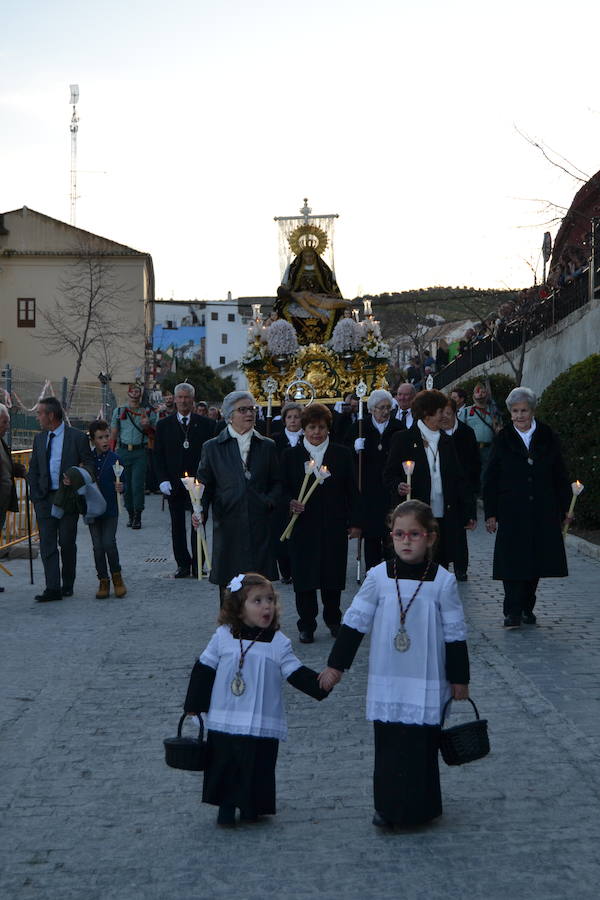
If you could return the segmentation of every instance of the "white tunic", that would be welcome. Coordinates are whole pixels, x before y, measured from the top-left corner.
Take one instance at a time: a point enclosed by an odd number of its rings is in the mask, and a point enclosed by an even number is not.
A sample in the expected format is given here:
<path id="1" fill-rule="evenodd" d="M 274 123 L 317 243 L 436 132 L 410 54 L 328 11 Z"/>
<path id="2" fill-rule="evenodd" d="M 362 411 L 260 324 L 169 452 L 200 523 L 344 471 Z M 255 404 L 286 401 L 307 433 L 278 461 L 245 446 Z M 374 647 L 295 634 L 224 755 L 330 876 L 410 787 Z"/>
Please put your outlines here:
<path id="1" fill-rule="evenodd" d="M 282 692 L 282 682 L 303 665 L 292 651 L 291 641 L 280 632 L 276 632 L 271 642 L 256 642 L 245 656 L 242 672 L 246 687 L 242 696 L 235 696 L 231 690 L 231 683 L 239 667 L 240 641 L 232 636 L 229 626 L 221 625 L 217 630 L 199 659 L 201 663 L 217 670 L 207 720 L 207 729 L 234 734 L 273 738 L 285 740 L 287 736 L 287 727 Z M 242 645 L 245 651 L 251 644 L 250 640 L 242 639 Z"/>
<path id="2" fill-rule="evenodd" d="M 409 650 L 401 653 L 394 648 L 394 639 L 400 627 L 400 610 L 394 579 L 387 576 L 386 564 L 382 563 L 369 570 L 362 586 L 343 618 L 343 623 L 365 634 L 371 632 L 366 719 L 409 724 L 440 724 L 442 707 L 450 696 L 450 686 L 445 675 L 445 643 L 466 640 L 466 628 L 462 606 L 455 579 L 446 569 L 439 567 L 434 581 L 424 582 L 406 616 L 405 627 L 411 642 Z M 400 594 L 405 609 L 418 585 L 418 581 L 399 579 Z"/>

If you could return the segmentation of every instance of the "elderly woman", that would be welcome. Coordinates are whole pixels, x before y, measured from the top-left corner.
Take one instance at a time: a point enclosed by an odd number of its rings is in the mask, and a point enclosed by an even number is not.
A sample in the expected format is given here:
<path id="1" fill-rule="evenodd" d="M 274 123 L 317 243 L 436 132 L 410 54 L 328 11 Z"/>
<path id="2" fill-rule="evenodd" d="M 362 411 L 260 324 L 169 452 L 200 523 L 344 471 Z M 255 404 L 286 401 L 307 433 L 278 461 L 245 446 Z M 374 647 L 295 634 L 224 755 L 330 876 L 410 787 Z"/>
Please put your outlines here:
<path id="1" fill-rule="evenodd" d="M 283 406 L 281 414 L 282 430 L 274 435 L 273 439 L 278 453 L 279 461 L 285 450 L 296 446 L 303 436 L 301 422 L 302 406 L 295 402 L 288 402 Z M 283 495 L 273 517 L 273 536 L 277 561 L 282 583 L 287 584 L 292 584 L 291 569 L 291 563 L 289 555 L 289 541 L 279 541 L 280 536 L 284 530 L 289 520 L 289 502 Z"/>
<path id="2" fill-rule="evenodd" d="M 414 462 L 410 492 L 411 499 L 419 499 L 431 507 L 440 529 L 440 538 L 437 551 L 437 561 L 445 568 L 460 555 L 461 531 L 465 529 L 472 530 L 476 524 L 476 501 L 458 458 L 453 440 L 442 430 L 443 414 L 447 404 L 447 397 L 439 390 L 425 390 L 417 394 L 412 405 L 413 425 L 408 429 L 394 435 L 383 475 L 383 482 L 391 493 L 390 506 L 408 497 L 409 489 L 402 462 L 409 460 Z"/>
<path id="3" fill-rule="evenodd" d="M 348 539 L 360 536 L 358 498 L 351 450 L 343 446 L 330 443 L 329 436 L 332 419 L 331 412 L 323 405 L 314 402 L 303 409 L 301 419 L 304 436 L 294 447 L 284 451 L 282 458 L 283 493 L 289 502 L 289 511 L 299 516 L 289 542 L 291 565 L 301 643 L 312 643 L 317 625 L 317 590 L 320 589 L 323 606 L 323 618 L 333 636 L 337 635 L 341 620 L 340 602 L 341 592 L 345 587 L 348 549 Z M 316 489 L 307 504 L 296 502 L 305 476 L 305 463 L 313 459 L 317 467 L 326 466 L 330 474 Z M 311 475 L 309 489 L 314 481 Z"/>
<path id="4" fill-rule="evenodd" d="M 403 429 L 400 419 L 392 418 L 393 400 L 392 396 L 387 390 L 374 390 L 367 400 L 367 416 L 363 419 L 362 428 L 363 437 L 359 437 L 360 423 L 354 423 L 352 434 L 354 441 L 354 449 L 358 455 L 359 479 L 361 493 L 365 566 L 367 570 L 384 560 L 384 542 L 388 539 L 389 531 L 387 516 L 391 509 L 389 492 L 383 482 L 383 472 L 388 456 L 393 435 Z"/>
<path id="5" fill-rule="evenodd" d="M 272 580 L 278 577 L 273 549 L 271 519 L 280 495 L 280 480 L 276 449 L 273 441 L 260 435 L 255 429 L 255 400 L 248 391 L 233 391 L 225 397 L 222 406 L 222 415 L 227 424 L 218 436 L 204 443 L 197 473 L 197 479 L 205 485 L 203 503 L 205 515 L 212 506 L 213 527 L 212 566 L 209 581 L 220 586 L 222 597 L 224 588 L 235 574 L 251 571 L 257 572 Z"/>
<path id="6" fill-rule="evenodd" d="M 512 390 L 505 401 L 513 423 L 504 427 L 495 438 L 483 482 L 483 496 L 486 530 L 497 534 L 494 551 L 493 578 L 504 582 L 504 626 L 511 629 L 524 624 L 535 624 L 534 608 L 539 577 L 565 577 L 568 573 L 561 526 L 566 516 L 572 494 L 566 469 L 557 437 L 549 426 L 535 420 L 536 395 L 529 388 L 519 387 Z"/>

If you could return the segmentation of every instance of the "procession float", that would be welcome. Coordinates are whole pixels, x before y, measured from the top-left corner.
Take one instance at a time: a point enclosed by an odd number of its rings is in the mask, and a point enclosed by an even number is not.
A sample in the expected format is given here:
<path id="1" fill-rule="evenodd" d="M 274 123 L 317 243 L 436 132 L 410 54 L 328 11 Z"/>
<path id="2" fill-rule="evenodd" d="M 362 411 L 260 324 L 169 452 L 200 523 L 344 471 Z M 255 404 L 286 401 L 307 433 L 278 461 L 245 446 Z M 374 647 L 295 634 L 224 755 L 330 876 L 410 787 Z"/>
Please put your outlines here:
<path id="1" fill-rule="evenodd" d="M 248 346 L 240 364 L 247 378 L 249 389 L 260 404 L 266 407 L 269 419 L 272 405 L 281 405 L 286 401 L 335 403 L 351 392 L 357 392 L 361 398 L 378 388 L 387 388 L 386 378 L 391 348 L 383 341 L 379 323 L 373 316 L 370 301 L 364 300 L 362 310 L 342 296 L 335 277 L 333 235 L 337 214 L 313 215 L 306 198 L 299 216 L 275 217 L 279 230 L 281 280 L 274 305 L 267 316 L 262 316 L 260 304 L 252 304 L 252 318 L 248 330 Z"/>

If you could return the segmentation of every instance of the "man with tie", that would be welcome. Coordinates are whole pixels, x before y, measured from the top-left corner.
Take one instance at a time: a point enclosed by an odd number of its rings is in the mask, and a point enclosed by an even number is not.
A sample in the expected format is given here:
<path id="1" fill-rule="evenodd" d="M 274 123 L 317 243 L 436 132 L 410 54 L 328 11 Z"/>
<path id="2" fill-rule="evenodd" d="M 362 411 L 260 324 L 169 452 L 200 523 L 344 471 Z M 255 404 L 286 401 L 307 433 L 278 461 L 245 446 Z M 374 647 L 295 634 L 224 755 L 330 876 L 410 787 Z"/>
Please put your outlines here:
<path id="1" fill-rule="evenodd" d="M 186 535 L 186 512 L 192 509 L 189 494 L 181 481 L 184 475 L 195 476 L 199 463 L 204 442 L 214 436 L 214 421 L 205 416 L 193 413 L 195 390 L 190 383 L 182 383 L 175 387 L 174 396 L 176 413 L 159 421 L 156 428 L 154 452 L 154 465 L 161 492 L 167 497 L 171 519 L 172 545 L 177 567 L 174 578 L 184 578 L 197 573 L 197 544 L 193 528 L 191 528 L 191 554 Z"/>
<path id="2" fill-rule="evenodd" d="M 396 413 L 396 418 L 403 429 L 409 429 L 413 423 L 413 418 L 411 410 L 412 403 L 416 394 L 416 389 L 411 383 L 400 383 L 397 388 L 396 393 L 397 408 Z"/>
<path id="3" fill-rule="evenodd" d="M 51 511 L 55 494 L 62 482 L 65 471 L 72 466 L 84 466 L 94 478 L 95 466 L 87 435 L 64 422 L 63 410 L 57 398 L 49 397 L 39 401 L 37 416 L 42 430 L 34 439 L 28 477 L 31 499 L 34 503 L 40 538 L 40 553 L 44 568 L 46 589 L 34 598 L 39 602 L 55 601 L 72 596 L 76 570 L 76 541 L 78 512 L 66 512 L 60 519 L 52 516 Z M 62 567 L 62 587 L 61 582 L 61 563 Z"/>

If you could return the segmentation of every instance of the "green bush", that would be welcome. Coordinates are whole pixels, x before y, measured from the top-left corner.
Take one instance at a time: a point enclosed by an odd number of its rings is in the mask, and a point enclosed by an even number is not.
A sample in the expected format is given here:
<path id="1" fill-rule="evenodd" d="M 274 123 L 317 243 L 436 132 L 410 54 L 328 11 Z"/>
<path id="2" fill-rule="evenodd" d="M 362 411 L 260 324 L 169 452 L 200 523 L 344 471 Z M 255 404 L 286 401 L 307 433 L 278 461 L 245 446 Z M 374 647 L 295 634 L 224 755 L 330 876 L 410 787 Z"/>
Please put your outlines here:
<path id="1" fill-rule="evenodd" d="M 502 374 L 498 374 L 485 377 L 481 376 L 468 379 L 459 383 L 456 387 L 463 389 L 467 394 L 467 405 L 471 405 L 473 401 L 472 397 L 474 388 L 477 383 L 484 383 L 489 382 L 493 398 L 506 424 L 511 420 L 507 410 L 505 401 L 509 393 L 517 386 L 515 380 L 510 376 Z"/>
<path id="2" fill-rule="evenodd" d="M 574 365 L 557 377 L 546 389 L 542 395 L 535 416 L 550 425 L 560 438 L 571 482 L 578 479 L 586 487 L 577 502 L 576 512 L 577 523 L 587 528 L 600 528 L 600 392 L 598 388 L 600 381 L 600 354 L 595 354 Z"/>

